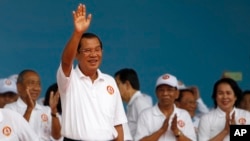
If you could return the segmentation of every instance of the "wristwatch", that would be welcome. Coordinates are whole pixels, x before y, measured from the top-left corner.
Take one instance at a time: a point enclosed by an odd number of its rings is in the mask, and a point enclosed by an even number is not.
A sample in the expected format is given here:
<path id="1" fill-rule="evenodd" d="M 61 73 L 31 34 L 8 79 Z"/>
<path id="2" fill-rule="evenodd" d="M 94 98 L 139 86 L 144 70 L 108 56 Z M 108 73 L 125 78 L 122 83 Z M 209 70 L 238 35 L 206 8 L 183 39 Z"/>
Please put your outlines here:
<path id="1" fill-rule="evenodd" d="M 57 118 L 59 117 L 59 113 L 53 114 L 55 113 L 51 113 L 51 116 Z"/>
<path id="2" fill-rule="evenodd" d="M 177 137 L 177 138 L 181 136 L 182 134 L 182 133 L 179 129 L 176 135 L 175 133 L 175 137 Z"/>

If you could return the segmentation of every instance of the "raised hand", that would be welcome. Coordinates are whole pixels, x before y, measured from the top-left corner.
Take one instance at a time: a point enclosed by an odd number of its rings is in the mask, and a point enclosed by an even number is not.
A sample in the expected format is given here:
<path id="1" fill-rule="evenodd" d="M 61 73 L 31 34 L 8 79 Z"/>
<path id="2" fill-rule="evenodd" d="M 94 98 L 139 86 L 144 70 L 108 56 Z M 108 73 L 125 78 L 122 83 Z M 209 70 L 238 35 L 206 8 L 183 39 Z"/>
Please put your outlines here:
<path id="1" fill-rule="evenodd" d="M 52 92 L 51 90 L 50 95 L 49 103 L 52 113 L 57 113 L 57 106 L 59 99 L 59 92 L 58 91 L 54 94 L 53 90 Z"/>
<path id="2" fill-rule="evenodd" d="M 86 9 L 85 5 L 81 4 L 80 3 L 76 11 L 73 11 L 74 24 L 75 30 L 75 31 L 82 34 L 83 33 L 87 30 L 90 24 L 92 17 L 91 13 L 90 15 L 89 13 L 87 17 L 86 13 Z"/>
<path id="3" fill-rule="evenodd" d="M 30 88 L 27 88 L 26 91 L 27 95 L 26 100 L 27 104 L 27 108 L 32 109 L 35 107 L 35 104 L 31 97 L 30 93 L 30 89 L 29 91 Z"/>

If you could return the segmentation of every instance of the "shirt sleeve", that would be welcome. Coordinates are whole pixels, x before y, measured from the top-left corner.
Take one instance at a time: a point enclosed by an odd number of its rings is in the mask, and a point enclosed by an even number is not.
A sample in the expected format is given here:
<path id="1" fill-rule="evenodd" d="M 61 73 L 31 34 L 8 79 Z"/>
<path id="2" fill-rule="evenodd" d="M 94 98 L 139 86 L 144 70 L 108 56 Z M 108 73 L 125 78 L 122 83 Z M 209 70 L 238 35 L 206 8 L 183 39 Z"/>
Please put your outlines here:
<path id="1" fill-rule="evenodd" d="M 204 115 L 200 118 L 200 120 L 198 128 L 198 140 L 201 141 L 208 141 L 209 139 L 210 130 L 209 126 L 210 128 L 209 123 L 210 125 L 208 118 L 208 116 Z"/>
<path id="2" fill-rule="evenodd" d="M 57 71 L 57 77 L 56 75 L 58 87 L 60 94 L 64 94 L 62 93 L 65 92 L 69 83 L 70 77 L 66 77 L 62 69 L 62 66 L 61 63 Z M 71 71 L 72 74 L 73 69 L 73 65 Z"/>
<path id="3" fill-rule="evenodd" d="M 197 107 L 199 112 L 202 114 L 208 113 L 209 111 L 208 107 L 207 107 L 201 98 L 198 98 L 197 101 L 197 105 L 198 103 Z"/>
<path id="4" fill-rule="evenodd" d="M 146 127 L 146 123 L 147 119 L 146 121 L 147 118 L 144 113 L 145 112 L 142 112 L 139 117 L 138 120 L 136 132 L 135 137 L 134 136 L 135 141 L 138 141 L 144 137 L 149 135 L 149 131 L 146 129 L 149 127 Z"/>

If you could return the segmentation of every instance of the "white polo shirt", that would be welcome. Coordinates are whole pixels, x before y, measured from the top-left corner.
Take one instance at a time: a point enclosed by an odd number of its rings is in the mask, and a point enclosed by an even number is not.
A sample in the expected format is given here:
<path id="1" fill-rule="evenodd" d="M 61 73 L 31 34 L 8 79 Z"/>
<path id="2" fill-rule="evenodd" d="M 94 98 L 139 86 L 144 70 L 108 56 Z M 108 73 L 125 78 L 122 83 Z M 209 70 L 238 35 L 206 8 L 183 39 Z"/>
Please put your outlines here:
<path id="1" fill-rule="evenodd" d="M 41 105 L 36 102 L 35 108 L 33 110 L 29 120 L 29 123 L 31 127 L 35 132 L 38 136 L 41 141 L 47 141 L 51 139 L 51 134 L 52 120 L 50 107 Z M 27 108 L 27 106 L 20 97 L 19 97 L 17 101 L 9 104 L 6 104 L 4 108 L 7 108 L 17 112 L 23 116 Z"/>
<path id="2" fill-rule="evenodd" d="M 137 141 L 141 139 L 146 136 L 148 136 L 155 132 L 161 128 L 166 118 L 166 117 L 160 110 L 158 106 L 158 104 L 156 104 L 156 105 L 143 111 L 140 115 L 138 120 L 138 124 L 136 133 L 135 137 L 135 141 Z M 188 112 L 175 106 L 174 105 L 174 110 L 171 116 L 170 116 L 168 129 L 166 133 L 165 133 L 160 137 L 158 141 L 176 141 L 176 138 L 171 129 L 171 123 L 173 118 L 176 113 L 177 117 L 177 125 L 180 131 L 187 137 L 193 141 L 196 141 L 196 136 L 191 118 Z"/>
<path id="3" fill-rule="evenodd" d="M 68 138 L 79 140 L 111 140 L 117 137 L 117 132 L 114 126 L 128 122 L 127 120 L 123 106 L 119 90 L 113 77 L 103 73 L 99 70 L 97 71 L 98 77 L 92 84 L 92 80 L 89 77 L 84 75 L 80 70 L 78 66 L 74 69 L 72 68 L 70 76 L 68 77 L 65 76 L 60 65 L 57 74 L 57 81 L 60 94 L 61 98 L 62 110 L 62 135 Z"/>
<path id="4" fill-rule="evenodd" d="M 3 141 L 38 141 L 39 139 L 35 132 L 33 131 L 27 121 L 19 114 L 13 111 L 8 109 L 4 109 L 0 108 L 0 140 Z"/>
<path id="5" fill-rule="evenodd" d="M 136 91 L 136 92 L 132 97 L 128 103 L 127 108 L 127 113 L 128 125 L 132 136 L 134 137 L 136 132 L 137 125 L 137 121 L 139 117 L 139 114 L 145 109 L 149 108 L 153 106 L 152 98 L 149 96 L 145 94 L 143 94 L 139 91 Z"/>
<path id="6" fill-rule="evenodd" d="M 225 116 L 226 116 L 225 112 L 223 111 L 218 107 L 217 108 L 212 110 L 208 113 L 203 115 L 200 119 L 198 131 L 198 140 L 201 141 L 207 141 L 212 138 L 218 134 L 224 129 L 226 120 Z M 250 112 L 248 112 L 248 111 L 236 108 L 235 108 L 231 111 L 230 116 L 235 110 L 235 120 L 237 125 L 249 125 L 250 123 Z M 231 140 L 228 138 L 230 138 L 229 133 L 224 139 L 223 141 L 227 141 Z"/>

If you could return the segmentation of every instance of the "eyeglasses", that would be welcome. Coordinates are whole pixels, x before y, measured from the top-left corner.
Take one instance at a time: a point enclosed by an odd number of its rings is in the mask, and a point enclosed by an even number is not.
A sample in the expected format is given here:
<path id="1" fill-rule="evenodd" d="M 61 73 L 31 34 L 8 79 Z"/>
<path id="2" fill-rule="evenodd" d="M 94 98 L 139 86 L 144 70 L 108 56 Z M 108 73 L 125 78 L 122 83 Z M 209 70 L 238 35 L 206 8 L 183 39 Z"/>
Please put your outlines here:
<path id="1" fill-rule="evenodd" d="M 79 50 L 79 52 L 85 55 L 95 54 L 99 54 L 103 51 L 102 50 L 99 46 L 98 48 L 92 49 L 83 49 Z"/>

